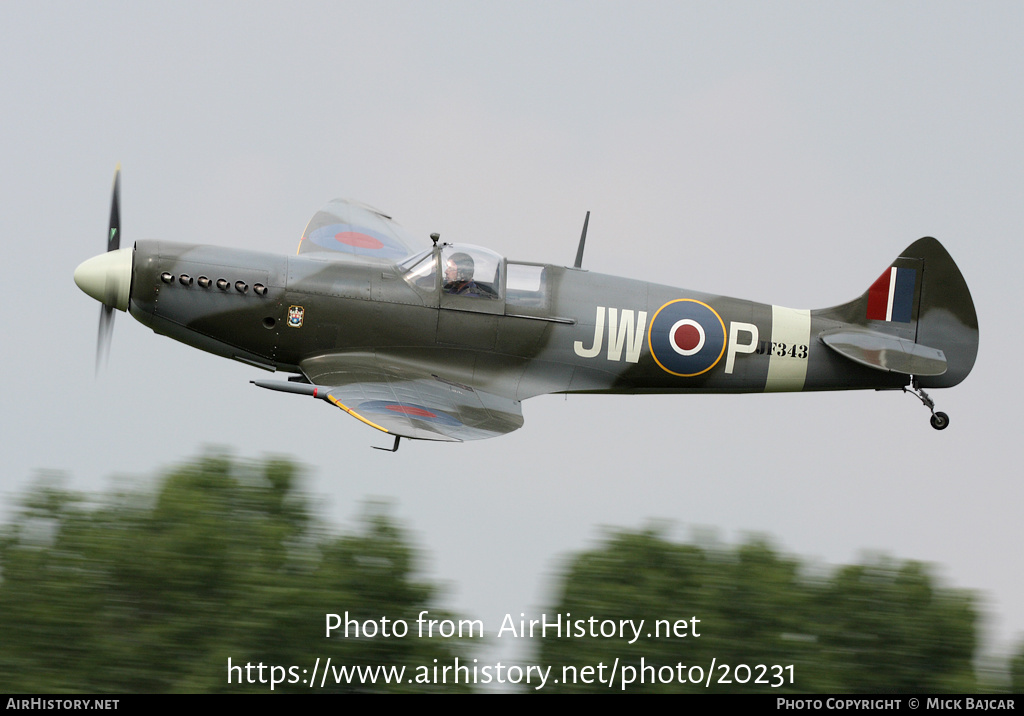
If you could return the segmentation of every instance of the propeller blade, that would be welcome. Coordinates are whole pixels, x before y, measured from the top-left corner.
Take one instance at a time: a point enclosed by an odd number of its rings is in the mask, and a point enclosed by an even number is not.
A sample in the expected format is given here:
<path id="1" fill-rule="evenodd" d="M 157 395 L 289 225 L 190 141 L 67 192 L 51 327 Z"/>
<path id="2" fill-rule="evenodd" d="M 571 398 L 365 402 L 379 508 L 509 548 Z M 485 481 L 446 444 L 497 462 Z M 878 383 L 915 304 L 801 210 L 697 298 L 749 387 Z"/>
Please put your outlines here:
<path id="1" fill-rule="evenodd" d="M 120 246 L 120 224 L 119 201 L 119 188 L 120 164 L 118 164 L 115 173 L 108 237 L 107 252 L 117 250 Z"/>
<path id="2" fill-rule="evenodd" d="M 107 365 L 114 321 L 114 311 L 112 305 L 102 305 L 100 309 L 95 368 L 96 375 Z M 107 253 L 120 249 L 120 213 L 119 208 L 120 164 L 118 164 L 115 171 L 107 244 Z"/>
<path id="3" fill-rule="evenodd" d="M 97 376 L 102 368 L 106 367 L 112 335 L 113 326 L 115 317 L 113 307 L 101 304 L 96 356 L 96 364 L 95 368 Z"/>

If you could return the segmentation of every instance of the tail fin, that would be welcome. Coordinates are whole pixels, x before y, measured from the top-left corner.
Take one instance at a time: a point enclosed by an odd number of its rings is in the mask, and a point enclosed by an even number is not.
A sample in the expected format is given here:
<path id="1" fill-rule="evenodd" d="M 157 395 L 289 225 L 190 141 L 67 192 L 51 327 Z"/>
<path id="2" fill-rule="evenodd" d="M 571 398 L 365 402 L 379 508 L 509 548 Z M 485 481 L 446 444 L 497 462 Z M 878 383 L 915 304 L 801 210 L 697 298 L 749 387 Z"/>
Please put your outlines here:
<path id="1" fill-rule="evenodd" d="M 935 238 L 925 237 L 911 244 L 857 300 L 819 312 L 823 317 L 862 327 L 872 333 L 896 337 L 907 343 L 912 342 L 926 352 L 930 349 L 940 351 L 945 355 L 946 369 L 941 375 L 918 376 L 920 386 L 926 388 L 951 387 L 961 382 L 970 372 L 977 356 L 979 332 L 976 311 L 967 285 L 960 271 L 946 249 Z"/>

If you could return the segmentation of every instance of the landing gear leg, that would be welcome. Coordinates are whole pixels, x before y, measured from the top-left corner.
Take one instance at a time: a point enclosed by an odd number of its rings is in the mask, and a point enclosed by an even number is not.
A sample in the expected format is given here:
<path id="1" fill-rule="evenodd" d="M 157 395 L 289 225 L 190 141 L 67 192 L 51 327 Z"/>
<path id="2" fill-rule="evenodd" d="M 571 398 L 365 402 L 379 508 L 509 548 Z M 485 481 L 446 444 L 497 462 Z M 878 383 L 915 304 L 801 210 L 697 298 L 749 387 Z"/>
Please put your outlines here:
<path id="1" fill-rule="evenodd" d="M 374 446 L 370 446 L 375 449 L 392 452 L 396 452 L 399 446 L 401 436 L 396 435 L 394 444 L 392 448 L 385 448 Z"/>
<path id="2" fill-rule="evenodd" d="M 932 427 L 937 430 L 942 430 L 949 426 L 949 418 L 946 413 L 939 411 L 935 411 L 935 406 L 934 402 L 920 386 L 917 378 L 912 376 L 910 387 L 903 386 L 903 392 L 915 395 L 932 413 L 930 420 Z"/>

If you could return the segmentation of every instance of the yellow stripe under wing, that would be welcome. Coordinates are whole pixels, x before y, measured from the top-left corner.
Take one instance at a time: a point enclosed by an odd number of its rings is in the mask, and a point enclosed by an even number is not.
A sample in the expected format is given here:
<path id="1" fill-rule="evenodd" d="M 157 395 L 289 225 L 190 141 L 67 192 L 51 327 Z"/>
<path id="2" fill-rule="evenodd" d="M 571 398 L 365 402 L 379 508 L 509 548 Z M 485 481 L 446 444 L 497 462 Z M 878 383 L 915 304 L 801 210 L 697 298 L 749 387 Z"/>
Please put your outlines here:
<path id="1" fill-rule="evenodd" d="M 350 415 L 364 423 L 385 433 L 389 433 L 389 430 L 365 418 L 346 406 L 328 393 L 327 398 L 331 403 L 345 411 Z"/>

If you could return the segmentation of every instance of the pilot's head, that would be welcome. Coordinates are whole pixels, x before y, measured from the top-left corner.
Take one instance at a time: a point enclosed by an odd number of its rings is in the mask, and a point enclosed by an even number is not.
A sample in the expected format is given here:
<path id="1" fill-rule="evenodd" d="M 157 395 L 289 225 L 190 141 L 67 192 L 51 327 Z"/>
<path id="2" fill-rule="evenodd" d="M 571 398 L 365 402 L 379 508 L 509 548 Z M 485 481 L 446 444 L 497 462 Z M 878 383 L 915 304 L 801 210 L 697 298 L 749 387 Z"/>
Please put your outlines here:
<path id="1" fill-rule="evenodd" d="M 459 252 L 451 255 L 447 260 L 445 271 L 445 279 L 447 283 L 467 281 L 472 281 L 474 274 L 474 263 L 471 256 L 463 252 Z"/>

